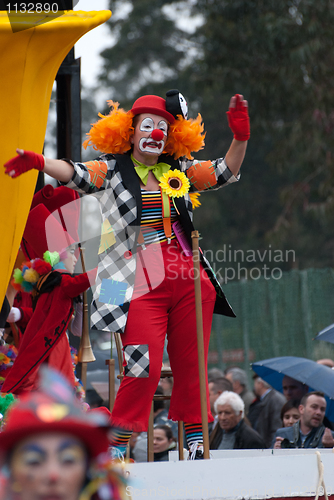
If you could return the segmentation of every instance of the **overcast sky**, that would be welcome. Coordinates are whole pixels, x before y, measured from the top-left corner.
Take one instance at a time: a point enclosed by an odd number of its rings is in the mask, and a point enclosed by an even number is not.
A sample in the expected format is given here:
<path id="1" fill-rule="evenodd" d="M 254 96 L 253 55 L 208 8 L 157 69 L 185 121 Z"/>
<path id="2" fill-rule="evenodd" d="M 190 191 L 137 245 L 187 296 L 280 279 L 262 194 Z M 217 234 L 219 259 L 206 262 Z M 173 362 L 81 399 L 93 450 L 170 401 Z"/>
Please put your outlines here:
<path id="1" fill-rule="evenodd" d="M 100 72 L 102 61 L 98 54 L 105 48 L 111 45 L 113 41 L 111 32 L 105 25 L 101 25 L 86 34 L 79 40 L 75 46 L 75 57 L 81 57 L 81 69 L 82 81 L 84 85 L 89 87 L 93 86 L 96 81 L 96 75 Z M 167 5 L 163 8 L 166 14 L 176 21 L 177 26 L 182 29 L 189 32 L 193 32 L 198 25 L 202 24 L 202 16 L 190 17 L 189 11 L 183 6 L 181 11 L 176 10 L 175 6 L 170 7 Z M 80 0 L 74 9 L 86 11 L 95 10 L 108 10 L 109 0 Z M 119 12 L 113 12 L 113 15 L 119 18 L 127 16 L 129 11 L 126 0 L 120 5 Z M 188 0 L 189 6 L 197 0 Z"/>
<path id="2" fill-rule="evenodd" d="M 106 47 L 111 44 L 111 35 L 106 26 L 100 25 L 83 36 L 75 45 L 75 58 L 81 58 L 81 75 L 82 81 L 85 86 L 92 86 L 96 80 L 96 76 L 100 71 L 102 60 L 99 56 L 99 53 Z M 74 9 L 75 10 L 91 11 L 94 10 L 108 10 L 109 0 L 80 0 Z"/>

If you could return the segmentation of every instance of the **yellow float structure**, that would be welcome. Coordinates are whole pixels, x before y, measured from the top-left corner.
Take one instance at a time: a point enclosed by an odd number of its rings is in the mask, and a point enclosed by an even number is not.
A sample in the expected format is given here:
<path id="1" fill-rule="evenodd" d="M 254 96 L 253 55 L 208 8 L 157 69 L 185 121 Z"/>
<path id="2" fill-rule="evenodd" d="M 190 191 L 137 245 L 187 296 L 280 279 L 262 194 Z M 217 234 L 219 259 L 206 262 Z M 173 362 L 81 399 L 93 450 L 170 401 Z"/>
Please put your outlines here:
<path id="1" fill-rule="evenodd" d="M 0 207 L 0 232 L 1 236 L 0 255 L 0 309 L 9 283 L 32 200 L 37 178 L 37 171 L 31 171 L 15 179 L 5 175 L 3 165 L 8 160 L 16 155 L 16 147 L 41 153 L 43 148 L 50 100 L 54 79 L 63 60 L 79 38 L 92 29 L 108 20 L 111 15 L 110 10 L 89 12 L 77 11 L 66 11 L 55 14 L 27 14 L 16 14 L 9 19 L 5 11 L 0 12 L 0 93 L 1 97 L 0 118 L 1 141 L 0 156 L 0 176 L 1 184 Z"/>

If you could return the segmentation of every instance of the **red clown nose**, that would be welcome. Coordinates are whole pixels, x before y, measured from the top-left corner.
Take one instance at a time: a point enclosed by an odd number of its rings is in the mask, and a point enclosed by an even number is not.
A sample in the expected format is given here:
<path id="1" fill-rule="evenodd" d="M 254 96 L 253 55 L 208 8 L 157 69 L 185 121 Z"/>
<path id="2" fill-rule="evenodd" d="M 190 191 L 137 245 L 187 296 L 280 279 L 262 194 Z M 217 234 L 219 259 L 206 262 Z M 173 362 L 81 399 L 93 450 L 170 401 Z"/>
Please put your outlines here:
<path id="1" fill-rule="evenodd" d="M 154 129 L 152 132 L 151 136 L 154 141 L 161 141 L 163 139 L 164 135 L 163 131 L 159 129 Z"/>

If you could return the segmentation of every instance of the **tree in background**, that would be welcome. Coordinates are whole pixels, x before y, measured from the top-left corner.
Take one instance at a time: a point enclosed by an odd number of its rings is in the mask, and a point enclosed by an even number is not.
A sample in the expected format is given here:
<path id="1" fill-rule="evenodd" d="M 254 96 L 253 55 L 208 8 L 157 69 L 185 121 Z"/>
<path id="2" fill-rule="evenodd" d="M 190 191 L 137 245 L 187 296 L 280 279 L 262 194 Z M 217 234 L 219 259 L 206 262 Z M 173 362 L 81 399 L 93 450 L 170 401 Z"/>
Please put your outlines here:
<path id="1" fill-rule="evenodd" d="M 189 55 L 194 45 L 185 32 L 178 28 L 168 14 L 171 4 L 179 3 L 168 0 L 139 0 L 141 2 L 116 0 L 109 3 L 113 14 L 108 24 L 115 41 L 113 46 L 103 51 L 101 55 L 104 59 L 104 68 L 100 77 L 101 84 L 105 85 L 110 91 L 112 99 L 121 101 L 123 107 L 126 103 L 131 104 L 136 97 L 146 93 L 154 93 L 159 91 L 163 88 L 170 88 L 180 83 L 180 75 L 184 66 L 188 64 Z"/>
<path id="2" fill-rule="evenodd" d="M 333 2 L 326 0 L 294 0 L 277 2 L 273 0 L 226 0 L 198 0 L 193 8 L 204 16 L 205 22 L 195 35 L 202 43 L 202 55 L 198 75 L 200 86 L 217 96 L 220 88 L 229 94 L 242 90 L 249 100 L 252 129 L 252 139 L 246 161 L 252 173 L 252 183 L 250 196 L 243 191 L 248 201 L 247 206 L 239 205 L 240 209 L 246 211 L 252 233 L 266 236 L 268 242 L 296 250 L 297 264 L 301 267 L 333 265 L 333 176 L 334 78 L 334 50 L 332 40 L 332 29 L 334 17 Z M 258 205 L 260 212 L 255 209 L 251 205 Z"/>
<path id="3" fill-rule="evenodd" d="M 260 250 L 265 248 L 294 249 L 296 260 L 279 263 L 282 269 L 332 265 L 334 242 L 333 233 L 333 179 L 334 169 L 332 156 L 334 117 L 334 57 L 332 39 L 332 29 L 334 17 L 333 2 L 326 0 L 222 0 L 142 1 L 110 1 L 113 14 L 109 24 L 116 43 L 102 52 L 105 64 L 99 79 L 111 98 L 118 101 L 127 110 L 138 96 L 148 92 L 163 95 L 170 88 L 179 88 L 189 101 L 191 116 L 202 113 L 207 133 L 205 150 L 196 154 L 197 158 L 214 158 L 225 153 L 231 138 L 225 115 L 230 96 L 237 92 L 249 99 L 252 134 L 242 172 L 242 183 L 225 191 L 201 197 L 202 207 L 195 212 L 195 225 L 205 237 L 206 247 L 214 252 L 223 248 Z M 179 22 L 190 14 L 203 18 L 200 26 L 192 21 L 193 32 L 182 27 Z M 253 262 L 244 262 L 245 267 L 253 267 Z"/>

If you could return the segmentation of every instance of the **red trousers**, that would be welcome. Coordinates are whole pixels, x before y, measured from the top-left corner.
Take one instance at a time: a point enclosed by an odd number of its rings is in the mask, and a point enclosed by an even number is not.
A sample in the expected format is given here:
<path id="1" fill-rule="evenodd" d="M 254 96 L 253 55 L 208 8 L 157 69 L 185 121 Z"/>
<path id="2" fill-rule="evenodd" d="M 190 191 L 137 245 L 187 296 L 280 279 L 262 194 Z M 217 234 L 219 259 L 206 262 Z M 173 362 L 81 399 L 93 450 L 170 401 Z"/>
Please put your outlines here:
<path id="1" fill-rule="evenodd" d="M 182 421 L 192 423 L 201 423 L 201 418 L 195 306 L 194 285 L 194 274 L 192 257 L 185 256 L 176 240 L 172 240 L 171 244 L 164 243 L 151 245 L 137 255 L 137 266 L 134 295 L 131 302 L 125 331 L 122 336 L 125 374 L 117 394 L 112 415 L 112 424 L 126 429 L 139 432 L 147 430 L 152 400 L 160 378 L 166 333 L 168 342 L 167 349 L 174 379 L 174 383 L 170 405 L 169 418 L 175 421 Z M 201 270 L 201 284 L 203 319 L 205 364 L 207 359 L 212 318 L 216 295 L 214 288 L 202 267 Z M 207 401 L 209 421 L 213 420 L 210 411 L 209 401 Z"/>

